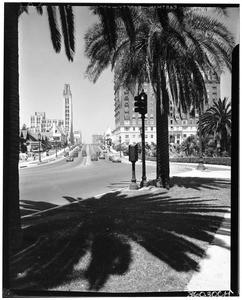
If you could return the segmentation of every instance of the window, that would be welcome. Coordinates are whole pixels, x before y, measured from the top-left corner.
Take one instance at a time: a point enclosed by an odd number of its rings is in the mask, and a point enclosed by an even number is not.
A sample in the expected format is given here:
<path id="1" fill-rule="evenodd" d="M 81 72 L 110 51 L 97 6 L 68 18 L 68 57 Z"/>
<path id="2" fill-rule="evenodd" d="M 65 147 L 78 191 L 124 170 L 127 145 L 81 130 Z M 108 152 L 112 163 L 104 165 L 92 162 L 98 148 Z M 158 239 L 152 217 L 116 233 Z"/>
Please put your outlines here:
<path id="1" fill-rule="evenodd" d="M 194 124 L 193 123 L 193 120 L 191 118 L 190 120 L 190 125 Z"/>
<path id="2" fill-rule="evenodd" d="M 129 135 L 125 135 L 125 139 L 128 139 L 129 137 Z"/>
<path id="3" fill-rule="evenodd" d="M 125 131 L 129 131 L 129 127 L 125 127 L 125 129 L 124 127 Z"/>
<path id="4" fill-rule="evenodd" d="M 151 138 L 153 138 L 153 134 L 151 134 Z"/>
<path id="5" fill-rule="evenodd" d="M 146 133 L 145 138 L 148 138 L 148 135 Z"/>
<path id="6" fill-rule="evenodd" d="M 187 120 L 183 120 L 182 123 L 183 125 L 187 125 Z"/>
<path id="7" fill-rule="evenodd" d="M 171 118 L 170 122 L 171 126 L 173 124 L 173 120 Z"/>
<path id="8" fill-rule="evenodd" d="M 137 137 L 135 136 L 137 135 L 133 135 L 133 138 Z"/>
<path id="9" fill-rule="evenodd" d="M 183 138 L 186 138 L 186 134 L 183 134 Z"/>
<path id="10" fill-rule="evenodd" d="M 147 131 L 147 127 L 145 127 L 145 131 Z"/>
<path id="11" fill-rule="evenodd" d="M 135 131 L 135 127 L 133 127 L 133 131 Z"/>
<path id="12" fill-rule="evenodd" d="M 153 131 L 153 127 L 151 127 L 151 131 Z"/>

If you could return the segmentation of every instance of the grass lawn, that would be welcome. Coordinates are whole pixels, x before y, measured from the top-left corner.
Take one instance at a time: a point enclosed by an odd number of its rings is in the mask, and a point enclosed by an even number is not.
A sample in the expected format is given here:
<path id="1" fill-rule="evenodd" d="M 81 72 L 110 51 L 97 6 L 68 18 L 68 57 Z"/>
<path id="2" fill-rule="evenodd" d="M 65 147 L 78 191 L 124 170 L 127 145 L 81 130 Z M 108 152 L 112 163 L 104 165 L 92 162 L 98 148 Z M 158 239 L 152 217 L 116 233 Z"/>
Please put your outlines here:
<path id="1" fill-rule="evenodd" d="M 23 219 L 23 238 L 22 249 L 14 258 L 10 265 L 10 273 L 12 290 L 37 290 L 99 292 L 147 292 L 184 291 L 192 275 L 199 270 L 199 264 L 222 221 L 224 215 L 230 208 L 230 180 L 199 178 L 188 178 L 172 177 L 170 191 L 153 187 L 136 191 L 124 190 L 106 194 L 98 199 L 92 198 L 83 200 Z"/>

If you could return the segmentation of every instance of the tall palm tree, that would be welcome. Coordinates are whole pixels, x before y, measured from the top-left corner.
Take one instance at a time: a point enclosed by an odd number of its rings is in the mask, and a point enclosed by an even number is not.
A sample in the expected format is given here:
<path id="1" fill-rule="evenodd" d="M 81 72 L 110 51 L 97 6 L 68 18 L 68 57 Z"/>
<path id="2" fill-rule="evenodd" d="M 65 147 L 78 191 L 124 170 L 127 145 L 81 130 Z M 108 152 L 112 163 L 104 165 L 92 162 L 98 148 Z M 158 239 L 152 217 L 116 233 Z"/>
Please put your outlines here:
<path id="1" fill-rule="evenodd" d="M 224 100 L 219 99 L 217 103 L 214 100 L 213 106 L 207 109 L 205 113 L 201 116 L 201 131 L 203 136 L 212 135 L 214 136 L 214 140 L 221 144 L 221 151 L 228 151 L 229 147 L 228 143 L 228 139 L 231 134 L 231 101 L 227 98 L 222 99 Z"/>
<path id="2" fill-rule="evenodd" d="M 231 55 L 234 42 L 226 27 L 216 20 L 197 13 L 194 9 L 179 6 L 174 8 L 168 6 L 163 8 L 151 7 L 130 7 L 130 14 L 133 18 L 134 34 L 132 41 L 125 32 L 125 25 L 122 26 L 122 19 L 117 17 L 116 22 L 120 25 L 116 34 L 115 47 L 109 47 L 109 52 L 101 50 L 102 44 L 108 50 L 109 40 L 106 36 L 103 23 L 104 15 L 100 17 L 101 21 L 98 39 L 94 27 L 86 34 L 86 53 L 91 62 L 87 69 L 87 73 L 91 75 L 90 78 L 95 82 L 103 70 L 111 63 L 118 68 L 118 86 L 140 86 L 145 78 L 149 80 L 153 88 L 156 98 L 157 142 L 157 183 L 169 189 L 169 155 L 168 132 L 168 118 L 170 102 L 174 103 L 179 113 L 189 113 L 194 116 L 195 109 L 202 108 L 207 99 L 205 83 L 205 75 L 208 70 L 212 70 L 218 78 L 224 68 L 231 68 Z"/>
<path id="3" fill-rule="evenodd" d="M 19 155 L 18 151 L 19 135 L 19 84 L 18 61 L 18 24 L 19 16 L 24 12 L 28 12 L 28 6 L 16 3 L 5 3 L 4 12 L 4 126 L 4 183 L 3 187 L 4 203 L 4 227 L 5 259 L 10 251 L 10 256 L 15 252 L 19 245 L 21 240 L 21 225 L 19 203 L 19 184 L 18 165 Z M 74 26 L 72 6 L 60 5 L 58 9 L 60 17 L 62 29 L 60 31 L 57 16 L 57 7 L 51 6 L 46 6 L 49 22 L 52 43 L 55 51 L 60 53 L 61 45 L 61 35 L 64 39 L 65 49 L 68 60 L 72 61 L 75 49 L 74 38 Z M 38 13 L 43 14 L 43 6 L 36 6 Z M 5 264 L 9 263 L 6 258 Z"/>

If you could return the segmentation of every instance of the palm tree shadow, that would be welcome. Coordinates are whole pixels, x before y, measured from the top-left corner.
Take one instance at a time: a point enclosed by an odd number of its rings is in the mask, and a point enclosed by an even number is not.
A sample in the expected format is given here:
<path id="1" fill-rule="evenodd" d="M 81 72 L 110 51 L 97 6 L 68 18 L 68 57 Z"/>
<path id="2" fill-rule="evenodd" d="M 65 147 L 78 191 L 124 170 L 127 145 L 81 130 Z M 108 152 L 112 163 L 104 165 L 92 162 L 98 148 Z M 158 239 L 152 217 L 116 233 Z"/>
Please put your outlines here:
<path id="1" fill-rule="evenodd" d="M 170 187 L 174 187 L 175 186 L 188 188 L 192 189 L 199 190 L 203 188 L 214 190 L 221 188 L 224 188 L 230 186 L 230 180 L 222 179 L 200 178 L 202 177 L 185 177 L 173 176 L 171 179 L 170 183 Z"/>
<path id="2" fill-rule="evenodd" d="M 58 285 L 69 282 L 75 277 L 84 278 L 88 282 L 89 290 L 99 291 L 105 284 L 111 275 L 122 275 L 128 272 L 132 259 L 130 241 L 134 241 L 142 246 L 150 253 L 166 263 L 179 272 L 197 271 L 200 258 L 205 255 L 205 248 L 201 246 L 201 241 L 206 244 L 212 242 L 215 232 L 220 226 L 223 219 L 223 214 L 227 211 L 225 207 L 211 205 L 211 200 L 201 199 L 196 197 L 190 198 L 171 199 L 165 192 L 154 194 L 150 193 L 140 194 L 131 198 L 119 192 L 107 194 L 98 199 L 92 198 L 79 201 L 73 198 L 73 204 L 47 212 L 40 217 L 35 215 L 32 220 L 28 220 L 28 227 L 24 230 L 23 249 L 15 258 L 11 265 L 10 271 L 13 289 L 41 289 L 52 288 Z M 89 257 L 78 271 L 74 271 L 76 266 L 85 258 L 88 252 Z M 32 237 L 32 244 L 25 248 L 28 237 Z"/>

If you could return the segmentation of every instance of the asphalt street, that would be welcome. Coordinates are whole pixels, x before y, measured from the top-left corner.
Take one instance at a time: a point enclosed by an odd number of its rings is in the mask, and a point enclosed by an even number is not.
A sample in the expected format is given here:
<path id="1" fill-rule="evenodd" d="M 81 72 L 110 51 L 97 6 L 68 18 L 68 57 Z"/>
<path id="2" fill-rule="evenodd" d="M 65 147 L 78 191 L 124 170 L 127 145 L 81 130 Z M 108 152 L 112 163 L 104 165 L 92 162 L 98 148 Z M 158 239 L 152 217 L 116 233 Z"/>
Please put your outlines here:
<path id="1" fill-rule="evenodd" d="M 72 162 L 66 162 L 65 158 L 58 159 L 50 163 L 41 164 L 28 168 L 23 168 L 19 170 L 20 185 L 20 202 L 22 210 L 25 209 L 25 214 L 48 208 L 54 205 L 64 205 L 74 201 L 91 197 L 114 190 L 118 188 L 128 187 L 131 181 L 131 163 L 114 163 L 109 161 L 107 153 L 105 159 L 100 159 L 97 161 L 91 161 L 91 155 L 100 149 L 94 145 L 84 145 L 82 149 L 86 149 L 87 156 L 83 158 L 80 151 L 79 156 Z M 137 181 L 140 181 L 142 176 L 141 164 L 137 164 L 136 171 L 136 175 Z M 155 170 L 155 165 L 147 166 L 147 175 Z"/>

